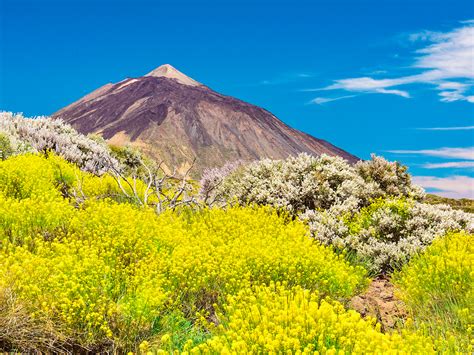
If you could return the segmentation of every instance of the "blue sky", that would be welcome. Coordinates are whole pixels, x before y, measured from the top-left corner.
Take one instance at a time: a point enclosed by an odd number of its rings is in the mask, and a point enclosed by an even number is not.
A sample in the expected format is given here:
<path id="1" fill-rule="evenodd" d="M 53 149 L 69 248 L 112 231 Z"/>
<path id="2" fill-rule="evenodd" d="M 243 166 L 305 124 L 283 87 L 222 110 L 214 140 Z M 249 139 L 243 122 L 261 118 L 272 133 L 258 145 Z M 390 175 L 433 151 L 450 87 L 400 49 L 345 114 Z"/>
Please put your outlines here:
<path id="1" fill-rule="evenodd" d="M 452 197 L 474 196 L 474 18 L 474 1 L 447 0 L 267 1 L 172 1 L 71 0 L 53 1 L 0 0 L 0 109 L 32 115 L 50 114 L 104 84 L 142 75 L 164 63 L 169 63 L 188 75 L 218 91 L 264 107 L 292 126 L 329 141 L 364 159 L 375 153 L 408 165 L 416 180 L 430 190 Z"/>

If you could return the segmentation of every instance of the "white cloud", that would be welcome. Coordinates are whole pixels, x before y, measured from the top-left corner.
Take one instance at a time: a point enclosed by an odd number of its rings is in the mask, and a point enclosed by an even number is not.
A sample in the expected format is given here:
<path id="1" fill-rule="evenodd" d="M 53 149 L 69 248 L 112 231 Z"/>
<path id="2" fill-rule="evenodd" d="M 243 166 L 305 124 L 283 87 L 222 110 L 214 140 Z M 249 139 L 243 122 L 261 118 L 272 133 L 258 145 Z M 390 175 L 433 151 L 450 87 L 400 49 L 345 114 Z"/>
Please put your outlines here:
<path id="1" fill-rule="evenodd" d="M 427 163 L 423 165 L 423 168 L 429 169 L 450 168 L 474 168 L 474 161 L 459 161 L 457 162 L 434 163 Z"/>
<path id="2" fill-rule="evenodd" d="M 409 96 L 408 92 L 393 89 L 391 90 L 385 89 L 394 86 L 402 85 L 415 80 L 410 77 L 401 78 L 397 79 L 375 79 L 368 77 L 361 77 L 359 78 L 350 78 L 346 79 L 336 80 L 334 84 L 322 89 L 323 90 L 328 90 L 341 89 L 356 92 L 379 93 L 393 94 L 404 97 L 408 98 Z"/>
<path id="3" fill-rule="evenodd" d="M 439 177 L 429 176 L 416 176 L 412 178 L 414 183 L 421 186 L 426 189 L 431 190 L 435 190 L 434 193 L 443 196 L 453 198 L 474 198 L 474 177 L 462 176 Z"/>
<path id="4" fill-rule="evenodd" d="M 462 83 L 454 82 L 443 82 L 438 85 L 438 89 L 441 90 L 446 90 L 444 89 L 451 90 L 465 90 L 467 87 L 467 85 Z"/>
<path id="5" fill-rule="evenodd" d="M 408 92 L 400 90 L 390 89 L 392 90 L 384 89 L 377 89 L 373 92 L 377 93 L 388 94 L 392 94 L 400 96 L 406 98 L 410 98 L 410 94 Z"/>
<path id="6" fill-rule="evenodd" d="M 413 150 L 389 150 L 388 153 L 403 154 L 420 155 L 437 157 L 444 158 L 450 158 L 461 159 L 474 160 L 474 147 L 458 148 L 451 148 L 445 147 L 443 148 L 435 149 Z"/>
<path id="7" fill-rule="evenodd" d="M 343 99 L 351 98 L 357 96 L 355 95 L 349 95 L 345 96 L 331 98 L 327 97 L 318 97 L 314 99 L 311 100 L 310 103 L 318 104 L 319 105 L 330 102 L 337 101 Z"/>
<path id="8" fill-rule="evenodd" d="M 419 128 L 416 129 L 420 130 L 439 131 L 455 131 L 470 130 L 474 130 L 474 126 L 460 126 L 456 127 L 437 127 Z"/>
<path id="9" fill-rule="evenodd" d="M 432 45 L 419 50 L 416 52 L 422 54 L 415 62 L 414 67 L 428 69 L 435 71 L 439 79 L 462 78 L 474 78 L 473 62 L 474 38 L 474 27 L 471 23 L 466 26 L 459 28 L 447 33 L 439 33 L 431 39 Z"/>
<path id="10" fill-rule="evenodd" d="M 474 21 L 464 22 L 464 26 L 447 33 L 426 31 L 410 35 L 409 40 L 415 42 L 421 41 L 431 43 L 417 51 L 411 69 L 423 69 L 419 74 L 394 78 L 376 79 L 369 77 L 360 77 L 335 80 L 333 84 L 321 89 L 316 89 L 313 91 L 326 90 L 344 90 L 352 92 L 379 93 L 396 95 L 406 98 L 411 97 L 407 90 L 392 89 L 398 86 L 414 84 L 433 84 L 439 92 L 440 100 L 446 102 L 461 101 L 474 102 L 474 95 L 468 95 L 473 86 L 474 72 Z"/>

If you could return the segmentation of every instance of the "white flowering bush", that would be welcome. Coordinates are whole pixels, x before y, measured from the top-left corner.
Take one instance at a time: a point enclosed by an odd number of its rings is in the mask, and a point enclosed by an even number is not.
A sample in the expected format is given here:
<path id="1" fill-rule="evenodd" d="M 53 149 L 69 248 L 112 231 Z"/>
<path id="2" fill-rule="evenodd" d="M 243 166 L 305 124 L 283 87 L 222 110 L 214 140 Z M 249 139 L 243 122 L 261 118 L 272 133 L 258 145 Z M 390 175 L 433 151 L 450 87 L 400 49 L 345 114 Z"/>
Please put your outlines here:
<path id="1" fill-rule="evenodd" d="M 28 152 L 43 152 L 52 151 L 69 161 L 77 164 L 83 170 L 100 175 L 108 171 L 112 168 L 118 169 L 119 165 L 117 161 L 111 156 L 107 145 L 96 140 L 87 137 L 79 133 L 70 126 L 59 120 L 53 120 L 47 117 L 26 118 L 20 114 L 13 114 L 10 112 L 0 112 L 0 134 L 8 138 L 10 147 L 12 151 L 11 155 L 20 154 Z"/>
<path id="2" fill-rule="evenodd" d="M 237 161 L 226 163 L 222 168 L 211 168 L 205 169 L 201 178 L 200 188 L 199 192 L 204 202 L 211 205 L 220 197 L 218 191 L 225 178 L 244 163 L 241 161 Z"/>
<path id="3" fill-rule="evenodd" d="M 316 209 L 326 209 L 336 205 L 345 206 L 351 209 L 367 205 L 371 199 L 389 195 L 419 198 L 424 194 L 421 189 L 411 185 L 410 176 L 399 164 L 389 163 L 385 159 L 373 156 L 372 160 L 352 165 L 342 158 L 323 155 L 316 157 L 304 153 L 294 157 L 290 157 L 285 160 L 273 160 L 267 159 L 255 162 L 245 166 L 238 164 L 229 164 L 220 169 L 214 169 L 206 171 L 201 180 L 201 195 L 204 200 L 223 203 L 234 198 L 240 203 L 253 203 L 271 205 L 277 208 L 282 208 L 294 213 L 298 213 Z"/>
<path id="4" fill-rule="evenodd" d="M 356 253 L 357 257 L 364 262 L 370 272 L 376 274 L 389 272 L 398 269 L 414 255 L 423 250 L 438 236 L 442 236 L 451 231 L 465 230 L 469 232 L 474 232 L 474 216 L 466 212 L 455 210 L 446 205 L 431 205 L 401 198 L 390 198 L 386 199 L 378 199 L 368 206 L 354 213 L 343 213 L 339 210 L 333 208 L 325 211 L 308 211 L 299 217 L 307 221 L 313 236 L 326 245 L 333 245 L 338 249 Z"/>
<path id="5" fill-rule="evenodd" d="M 372 154 L 370 160 L 364 161 L 359 161 L 355 166 L 358 175 L 362 177 L 365 182 L 373 188 L 372 194 L 380 196 L 390 195 L 391 196 L 404 196 L 416 199 L 424 198 L 425 194 L 421 187 L 411 184 L 411 177 L 407 171 L 407 167 L 402 165 L 398 162 L 390 162 L 383 158 Z"/>

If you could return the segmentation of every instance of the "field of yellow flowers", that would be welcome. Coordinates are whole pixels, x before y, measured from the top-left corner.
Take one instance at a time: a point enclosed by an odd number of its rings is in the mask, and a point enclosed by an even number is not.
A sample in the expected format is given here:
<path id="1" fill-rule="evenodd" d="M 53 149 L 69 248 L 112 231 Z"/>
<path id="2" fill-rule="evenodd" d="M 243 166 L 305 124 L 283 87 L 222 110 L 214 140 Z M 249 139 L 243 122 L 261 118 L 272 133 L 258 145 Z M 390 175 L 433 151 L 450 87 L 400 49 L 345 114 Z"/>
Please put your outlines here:
<path id="1" fill-rule="evenodd" d="M 365 318 L 347 307 L 350 298 L 363 291 L 370 281 L 366 269 L 310 237 L 308 226 L 284 212 L 268 207 L 237 206 L 224 208 L 179 209 L 157 215 L 152 208 L 138 206 L 122 198 L 113 178 L 107 175 L 99 177 L 83 171 L 55 155 L 25 154 L 0 161 L 0 350 L 53 352 L 214 353 L 402 353 L 471 352 L 473 285 L 473 236 L 459 233 L 440 239 L 393 276 L 401 297 L 407 305 L 410 317 L 396 330 L 384 333 L 375 319 Z"/>

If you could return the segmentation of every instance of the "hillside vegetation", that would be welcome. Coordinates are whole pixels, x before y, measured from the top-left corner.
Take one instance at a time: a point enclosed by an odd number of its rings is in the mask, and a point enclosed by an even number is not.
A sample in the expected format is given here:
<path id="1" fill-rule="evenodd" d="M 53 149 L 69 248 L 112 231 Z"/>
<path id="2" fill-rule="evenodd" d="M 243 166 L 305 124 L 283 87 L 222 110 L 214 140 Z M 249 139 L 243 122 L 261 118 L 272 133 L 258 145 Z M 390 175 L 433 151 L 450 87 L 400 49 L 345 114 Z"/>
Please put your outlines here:
<path id="1" fill-rule="evenodd" d="M 167 176 L 136 152 L 108 147 L 101 141 L 77 135 L 75 131 L 44 119 L 31 125 L 28 132 L 0 125 L 2 158 L 0 162 L 0 350 L 19 352 L 244 353 L 468 353 L 472 352 L 473 254 L 474 215 L 448 207 L 424 204 L 424 191 L 412 185 L 405 167 L 374 156 L 370 161 L 350 165 L 340 158 L 302 155 L 278 161 L 266 160 L 249 164 L 233 164 L 204 173 L 198 194 L 195 182 Z M 364 292 L 374 276 L 392 280 L 408 314 L 391 329 L 384 328 L 376 318 L 362 315 L 349 307 L 351 298 Z M 83 148 L 80 155 L 69 155 L 68 144 L 77 138 L 105 155 L 91 155 Z M 38 129 L 45 143 L 39 150 Z"/>
<path id="2" fill-rule="evenodd" d="M 474 213 L 474 200 L 466 198 L 456 199 L 439 196 L 431 194 L 427 194 L 425 198 L 426 203 L 435 204 L 445 204 L 450 206 L 454 209 L 464 210 L 465 212 Z"/>

